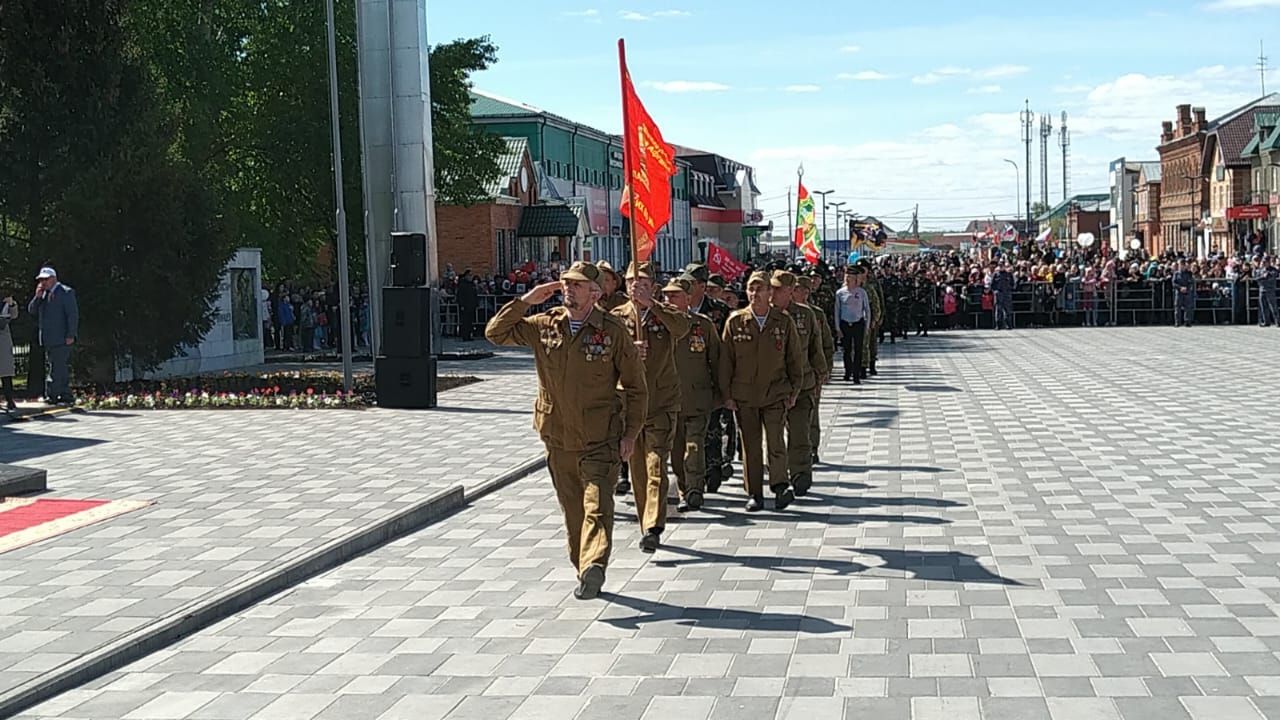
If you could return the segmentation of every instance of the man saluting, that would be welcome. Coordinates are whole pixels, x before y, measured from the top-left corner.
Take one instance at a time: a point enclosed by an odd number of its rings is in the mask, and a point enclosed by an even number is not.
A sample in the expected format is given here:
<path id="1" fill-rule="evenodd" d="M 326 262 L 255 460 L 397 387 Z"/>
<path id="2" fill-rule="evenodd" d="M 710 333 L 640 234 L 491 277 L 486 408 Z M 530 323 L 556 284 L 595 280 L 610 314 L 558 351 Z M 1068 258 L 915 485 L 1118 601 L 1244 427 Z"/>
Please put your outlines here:
<path id="1" fill-rule="evenodd" d="M 591 263 L 577 262 L 559 276 L 561 281 L 540 285 L 503 307 L 487 324 L 484 335 L 494 344 L 529 347 L 533 350 L 540 388 L 534 407 L 534 425 L 546 445 L 549 470 L 565 520 L 570 558 L 578 572 L 579 584 L 574 597 L 586 600 L 597 596 L 603 584 L 611 550 L 614 519 L 614 487 L 620 462 L 630 459 L 645 421 L 648 398 L 644 366 L 625 326 L 596 307 L 603 293 L 599 284 L 601 271 Z M 528 308 L 548 301 L 557 292 L 563 292 L 563 306 L 525 318 Z"/>

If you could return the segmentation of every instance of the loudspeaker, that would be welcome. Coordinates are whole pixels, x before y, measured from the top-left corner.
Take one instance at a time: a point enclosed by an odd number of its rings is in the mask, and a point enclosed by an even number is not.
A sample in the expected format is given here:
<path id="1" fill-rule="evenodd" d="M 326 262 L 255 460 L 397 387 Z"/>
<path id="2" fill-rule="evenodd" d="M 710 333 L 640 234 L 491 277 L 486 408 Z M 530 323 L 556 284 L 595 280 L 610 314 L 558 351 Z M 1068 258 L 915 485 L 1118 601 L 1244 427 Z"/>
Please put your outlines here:
<path id="1" fill-rule="evenodd" d="M 382 296 L 382 333 L 381 354 L 390 357 L 414 358 L 431 356 L 431 289 L 427 287 L 385 287 Z"/>
<path id="2" fill-rule="evenodd" d="M 426 285 L 426 235 L 422 233 L 392 232 L 391 237 L 392 250 L 391 255 L 391 285 L 398 287 L 414 287 Z"/>
<path id="3" fill-rule="evenodd" d="M 378 356 L 375 361 L 375 388 L 378 406 L 386 408 L 415 409 L 435 408 L 437 403 L 436 361 L 430 357 L 410 358 L 402 358 Z"/>

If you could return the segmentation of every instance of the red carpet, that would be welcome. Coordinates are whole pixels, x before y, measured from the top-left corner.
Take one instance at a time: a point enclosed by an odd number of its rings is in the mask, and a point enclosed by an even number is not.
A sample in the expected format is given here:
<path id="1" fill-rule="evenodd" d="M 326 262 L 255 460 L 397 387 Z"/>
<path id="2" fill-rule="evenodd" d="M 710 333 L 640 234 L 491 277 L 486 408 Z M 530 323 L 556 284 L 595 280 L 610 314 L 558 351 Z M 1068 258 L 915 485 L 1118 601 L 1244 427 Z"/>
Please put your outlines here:
<path id="1" fill-rule="evenodd" d="M 125 501 L 9 498 L 0 502 L 0 553 L 37 542 L 149 505 L 147 501 Z"/>

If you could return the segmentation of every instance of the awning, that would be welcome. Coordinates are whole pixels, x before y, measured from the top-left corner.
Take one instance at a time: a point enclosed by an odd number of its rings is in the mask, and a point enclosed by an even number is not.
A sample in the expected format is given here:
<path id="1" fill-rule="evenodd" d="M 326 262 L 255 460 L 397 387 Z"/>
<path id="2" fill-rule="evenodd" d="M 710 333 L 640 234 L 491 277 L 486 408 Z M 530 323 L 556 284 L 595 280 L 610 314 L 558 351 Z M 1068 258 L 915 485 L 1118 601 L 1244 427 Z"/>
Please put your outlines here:
<path id="1" fill-rule="evenodd" d="M 577 235 L 580 219 L 571 207 L 560 205 L 536 205 L 523 208 L 517 230 L 518 237 L 573 237 Z"/>
<path id="2" fill-rule="evenodd" d="M 1227 220 L 1242 220 L 1265 219 L 1269 217 L 1268 206 L 1259 204 L 1247 205 L 1229 207 L 1226 211 L 1226 216 Z"/>

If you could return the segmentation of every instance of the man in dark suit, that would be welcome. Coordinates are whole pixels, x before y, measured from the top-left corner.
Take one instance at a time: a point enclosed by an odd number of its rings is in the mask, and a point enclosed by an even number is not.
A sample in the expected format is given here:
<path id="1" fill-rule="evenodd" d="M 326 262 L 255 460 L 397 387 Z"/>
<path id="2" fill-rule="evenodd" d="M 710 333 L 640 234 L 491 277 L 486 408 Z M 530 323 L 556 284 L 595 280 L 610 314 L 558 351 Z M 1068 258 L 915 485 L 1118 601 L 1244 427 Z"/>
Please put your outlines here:
<path id="1" fill-rule="evenodd" d="M 459 336 L 462 341 L 470 341 L 474 339 L 474 327 L 478 302 L 478 291 L 473 274 L 468 267 L 463 273 L 458 282 L 456 293 L 459 315 Z"/>
<path id="2" fill-rule="evenodd" d="M 49 378 L 45 394 L 46 402 L 52 404 L 71 404 L 73 400 L 69 385 L 69 361 L 72 347 L 77 339 L 79 317 L 78 306 L 74 290 L 58 281 L 55 270 L 50 267 L 44 267 L 38 272 L 35 293 L 27 308 L 35 320 L 39 333 L 39 342 L 44 349 L 49 368 Z"/>

